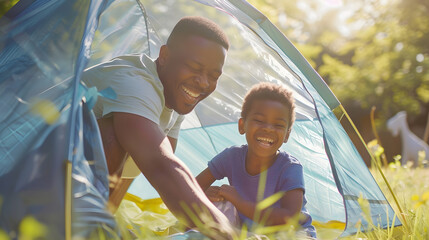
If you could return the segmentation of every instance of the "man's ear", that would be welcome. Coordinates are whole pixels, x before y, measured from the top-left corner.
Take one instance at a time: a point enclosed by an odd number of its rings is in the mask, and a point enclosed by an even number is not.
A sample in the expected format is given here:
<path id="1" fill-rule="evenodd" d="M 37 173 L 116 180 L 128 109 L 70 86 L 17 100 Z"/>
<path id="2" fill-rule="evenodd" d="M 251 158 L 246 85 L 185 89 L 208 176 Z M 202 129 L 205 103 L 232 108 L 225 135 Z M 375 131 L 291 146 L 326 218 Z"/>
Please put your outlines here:
<path id="1" fill-rule="evenodd" d="M 161 66 L 163 66 L 167 63 L 170 52 L 169 54 L 169 50 L 170 51 L 167 45 L 162 45 L 160 49 L 159 58 L 158 56 L 158 61 Z"/>
<path id="2" fill-rule="evenodd" d="M 244 124 L 244 119 L 242 118 L 240 118 L 238 122 L 238 129 L 240 134 L 243 135 L 245 133 Z"/>
<path id="3" fill-rule="evenodd" d="M 286 143 L 288 141 L 292 128 L 290 128 L 287 133 L 285 137 L 283 142 Z"/>

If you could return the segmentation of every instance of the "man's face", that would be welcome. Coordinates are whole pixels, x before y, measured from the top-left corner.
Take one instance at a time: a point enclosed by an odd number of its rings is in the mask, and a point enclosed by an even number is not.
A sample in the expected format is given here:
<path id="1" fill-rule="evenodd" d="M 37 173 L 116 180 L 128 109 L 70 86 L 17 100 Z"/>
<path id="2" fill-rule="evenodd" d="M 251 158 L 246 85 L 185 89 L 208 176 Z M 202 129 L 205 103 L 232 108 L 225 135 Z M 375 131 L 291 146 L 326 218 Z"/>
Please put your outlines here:
<path id="1" fill-rule="evenodd" d="M 179 39 L 174 43 L 170 45 L 166 45 L 161 48 L 160 55 L 158 59 L 158 73 L 161 81 L 164 87 L 164 94 L 167 107 L 173 109 L 180 114 L 186 114 L 192 111 L 198 102 L 202 100 L 208 96 L 216 89 L 217 81 L 221 74 L 227 51 L 224 47 L 217 43 L 199 36 L 187 36 Z"/>

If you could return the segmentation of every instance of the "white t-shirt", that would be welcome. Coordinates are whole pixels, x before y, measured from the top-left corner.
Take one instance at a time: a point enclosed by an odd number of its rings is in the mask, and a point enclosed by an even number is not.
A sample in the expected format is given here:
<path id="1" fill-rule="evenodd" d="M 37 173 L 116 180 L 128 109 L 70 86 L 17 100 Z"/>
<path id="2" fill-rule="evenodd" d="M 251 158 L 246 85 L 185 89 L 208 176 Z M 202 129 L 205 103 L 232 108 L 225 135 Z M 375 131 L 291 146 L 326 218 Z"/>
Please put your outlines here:
<path id="1" fill-rule="evenodd" d="M 177 139 L 179 134 L 180 126 L 184 118 L 184 116 L 165 106 L 164 90 L 156 69 L 156 63 L 146 55 L 142 54 L 138 55 L 127 55 L 118 57 L 109 61 L 94 66 L 86 70 L 82 75 L 82 79 L 88 87 L 96 86 L 99 91 L 111 87 L 117 95 L 116 99 L 110 99 L 103 97 L 99 97 L 95 105 L 93 110 L 97 118 L 108 117 L 114 112 L 123 112 L 135 114 L 146 118 L 156 123 L 165 134 L 169 136 Z"/>

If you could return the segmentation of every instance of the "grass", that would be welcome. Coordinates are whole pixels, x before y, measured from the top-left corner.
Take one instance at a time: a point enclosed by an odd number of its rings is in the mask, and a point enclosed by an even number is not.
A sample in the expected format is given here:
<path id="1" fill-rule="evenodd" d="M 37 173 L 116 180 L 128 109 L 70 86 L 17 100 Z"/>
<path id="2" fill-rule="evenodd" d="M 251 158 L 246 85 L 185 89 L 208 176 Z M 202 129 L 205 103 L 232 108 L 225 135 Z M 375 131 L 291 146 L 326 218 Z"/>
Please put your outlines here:
<path id="1" fill-rule="evenodd" d="M 397 199 L 403 211 L 403 217 L 406 221 L 401 220 L 405 226 L 399 227 L 397 229 L 393 229 L 394 234 L 388 238 L 384 233 L 388 231 L 375 228 L 374 232 L 357 234 L 356 238 L 381 239 L 414 239 L 418 240 L 429 239 L 429 168 L 425 168 L 421 167 L 413 168 L 410 165 L 403 167 L 399 163 L 399 159 L 396 159 L 396 161 L 390 164 L 389 167 L 382 169 L 387 180 L 396 196 Z M 378 184 L 393 208 L 399 215 L 399 211 L 385 181 L 383 181 L 381 174 L 377 171 L 372 170 L 372 172 Z"/>
<path id="2" fill-rule="evenodd" d="M 345 237 L 345 239 L 372 239 L 383 240 L 387 239 L 420 240 L 425 240 L 429 238 L 429 169 L 421 166 L 414 168 L 410 165 L 400 166 L 400 157 L 395 157 L 395 161 L 387 167 L 381 168 L 401 207 L 405 221 L 401 219 L 405 226 L 395 227 L 391 227 L 387 229 L 381 229 L 376 226 L 372 226 L 372 231 L 366 232 L 359 232 L 352 236 Z M 177 225 L 174 217 L 165 207 L 162 202 L 155 200 L 144 200 L 143 204 L 148 211 L 143 211 L 141 206 L 130 205 L 131 202 L 122 201 L 121 207 L 125 207 L 129 210 L 119 208 L 117 216 L 118 226 L 121 233 L 121 239 L 165 239 L 167 235 L 184 231 L 183 226 Z M 296 236 L 297 223 L 299 219 L 281 227 L 260 227 L 252 231 L 266 235 L 271 239 L 302 239 L 302 237 Z M 19 235 L 21 239 L 42 239 L 46 233 L 42 225 L 29 215 L 21 224 Z M 381 189 L 398 215 L 399 211 L 384 179 L 374 166 L 371 171 Z M 335 239 L 341 232 L 340 230 L 321 228 L 317 229 L 319 239 Z M 92 235 L 91 239 L 115 239 L 119 237 L 114 232 L 101 228 Z M 360 203 L 364 213 L 363 218 L 368 219 L 370 213 L 366 211 L 366 201 L 360 198 Z M 7 234 L 0 229 L 0 240 L 5 240 L 12 239 Z M 270 205 L 271 200 L 263 200 L 260 205 L 261 209 Z M 244 232 L 235 239 L 251 239 Z M 283 231 L 278 232 L 279 228 Z"/>
<path id="3" fill-rule="evenodd" d="M 402 216 L 398 216 L 404 225 L 397 227 L 392 226 L 387 229 L 382 229 L 375 225 L 371 225 L 371 231 L 358 233 L 344 238 L 348 240 L 357 239 L 368 239 L 383 240 L 387 239 L 420 240 L 425 240 L 429 238 L 429 168 L 424 168 L 422 164 L 414 169 L 411 165 L 401 166 L 400 161 L 400 156 L 396 156 L 394 162 L 382 169 L 382 170 L 403 212 Z M 143 200 L 142 204 L 138 207 L 131 201 L 123 201 L 116 215 L 122 238 L 123 239 L 168 239 L 164 236 L 186 230 L 182 226 L 175 224 L 176 220 L 172 214 L 166 210 L 165 205 L 159 200 Z M 285 225 L 270 227 L 259 227 L 251 231 L 269 237 L 261 239 L 303 239 L 303 237 L 295 234 L 299 226 L 298 217 Z M 397 214 L 401 214 L 390 191 L 380 172 L 373 166 L 371 172 L 393 208 Z M 335 239 L 343 232 L 338 227 L 332 226 L 329 228 L 318 228 L 318 238 L 323 240 L 328 239 Z M 367 201 L 363 199 L 358 199 L 363 213 L 362 217 L 367 220 L 371 219 Z M 269 206 L 279 197 L 275 195 L 272 200 L 269 198 L 262 201 L 258 205 L 261 210 Z M 242 233 L 234 239 L 255 239 L 248 236 L 244 228 Z M 381 164 L 380 157 L 383 151 L 378 148 L 375 155 L 379 165 Z M 104 233 L 100 232 L 95 235 L 94 239 L 109 239 L 104 237 Z M 202 239 L 197 237 L 194 239 Z"/>
<path id="4" fill-rule="evenodd" d="M 427 158 L 423 152 L 419 152 L 419 158 L 415 167 L 410 161 L 404 166 L 401 165 L 401 156 L 399 155 L 394 157 L 393 162 L 380 168 L 383 174 L 377 169 L 377 166 L 382 166 L 382 160 L 384 156 L 384 149 L 378 145 L 376 139 L 368 144 L 369 149 L 373 154 L 375 159 L 370 170 L 376 181 L 403 224 L 403 226 L 394 228 L 393 227 L 386 230 L 373 226 L 373 231 L 366 233 L 358 233 L 354 238 L 358 239 L 362 238 L 369 239 L 414 239 L 418 240 L 429 239 L 429 217 L 427 213 L 429 213 L 429 171 Z"/>
<path id="5" fill-rule="evenodd" d="M 382 229 L 373 225 L 371 231 L 367 232 L 360 232 L 351 236 L 345 237 L 345 239 L 369 239 L 386 240 L 384 239 L 425 240 L 429 238 L 429 168 L 419 167 L 414 168 L 410 165 L 400 166 L 400 157 L 396 156 L 394 162 L 387 167 L 381 168 L 403 211 L 403 219 L 399 218 L 405 226 L 395 227 L 392 226 L 387 229 Z M 288 239 L 302 239 L 295 235 L 296 225 L 290 224 L 282 227 L 285 231 L 274 234 L 273 231 L 278 231 L 279 228 L 260 227 L 253 231 L 266 234 L 272 239 L 282 239 L 286 237 Z M 397 214 L 400 213 L 390 192 L 386 183 L 379 172 L 374 166 L 371 171 L 378 184 Z M 334 229 L 318 229 L 318 235 L 319 239 L 334 239 L 342 232 Z M 164 239 L 164 237 L 149 233 L 147 231 L 140 232 L 136 235 L 146 238 L 159 239 Z M 363 218 L 368 219 L 370 214 L 365 208 L 366 204 L 365 200 L 361 199 L 360 204 L 364 213 Z M 236 239 L 245 239 L 248 237 L 244 234 Z"/>

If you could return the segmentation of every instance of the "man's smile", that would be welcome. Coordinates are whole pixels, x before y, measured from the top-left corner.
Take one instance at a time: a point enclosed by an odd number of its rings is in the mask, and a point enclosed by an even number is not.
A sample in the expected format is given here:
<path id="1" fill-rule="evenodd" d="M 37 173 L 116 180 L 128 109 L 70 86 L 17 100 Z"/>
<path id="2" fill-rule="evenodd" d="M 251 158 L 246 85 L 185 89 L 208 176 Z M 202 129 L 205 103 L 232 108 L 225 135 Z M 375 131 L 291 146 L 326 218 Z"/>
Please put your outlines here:
<path id="1" fill-rule="evenodd" d="M 195 98 L 198 98 L 201 94 L 195 92 L 184 86 L 182 86 L 182 89 L 189 97 L 197 99 Z"/>

